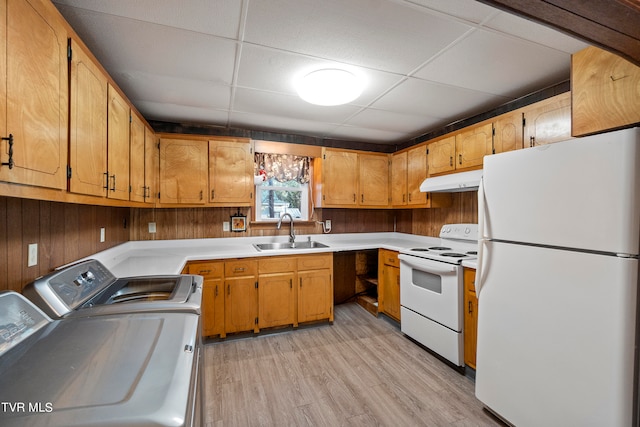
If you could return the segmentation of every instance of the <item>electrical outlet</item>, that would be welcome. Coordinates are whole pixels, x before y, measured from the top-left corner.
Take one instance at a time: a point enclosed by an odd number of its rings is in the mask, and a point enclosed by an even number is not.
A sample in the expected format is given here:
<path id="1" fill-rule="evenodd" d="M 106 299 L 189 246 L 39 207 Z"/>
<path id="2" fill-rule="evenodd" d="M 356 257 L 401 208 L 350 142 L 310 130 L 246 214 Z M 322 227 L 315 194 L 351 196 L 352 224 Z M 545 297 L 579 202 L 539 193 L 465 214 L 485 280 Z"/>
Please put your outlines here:
<path id="1" fill-rule="evenodd" d="M 156 233 L 156 223 L 154 222 L 149 222 L 148 225 L 148 232 L 151 233 Z"/>
<path id="2" fill-rule="evenodd" d="M 223 224 L 223 231 L 230 231 L 230 222 L 228 221 L 224 221 Z"/>
<path id="3" fill-rule="evenodd" d="M 105 242 L 105 228 L 103 227 L 101 228 L 100 229 L 100 242 Z"/>
<path id="4" fill-rule="evenodd" d="M 330 230 L 331 228 L 331 220 L 326 220 L 325 222 L 325 226 L 327 230 Z"/>
<path id="5" fill-rule="evenodd" d="M 37 265 L 38 261 L 38 247 L 37 243 L 33 243 L 35 244 L 29 244 L 28 247 L 28 267 L 31 267 Z"/>

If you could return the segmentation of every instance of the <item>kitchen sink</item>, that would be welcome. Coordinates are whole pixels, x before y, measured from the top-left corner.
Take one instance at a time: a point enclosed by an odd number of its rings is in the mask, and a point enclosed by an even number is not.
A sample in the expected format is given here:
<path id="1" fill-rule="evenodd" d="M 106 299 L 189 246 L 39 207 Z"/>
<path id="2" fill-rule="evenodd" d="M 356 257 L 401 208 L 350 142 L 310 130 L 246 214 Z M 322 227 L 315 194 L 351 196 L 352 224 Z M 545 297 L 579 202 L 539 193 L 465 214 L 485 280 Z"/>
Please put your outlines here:
<path id="1" fill-rule="evenodd" d="M 299 249 L 322 248 L 327 248 L 328 246 L 319 242 L 315 241 L 303 241 L 294 243 L 286 242 L 278 243 L 274 243 L 252 244 L 258 251 L 271 250 Z"/>

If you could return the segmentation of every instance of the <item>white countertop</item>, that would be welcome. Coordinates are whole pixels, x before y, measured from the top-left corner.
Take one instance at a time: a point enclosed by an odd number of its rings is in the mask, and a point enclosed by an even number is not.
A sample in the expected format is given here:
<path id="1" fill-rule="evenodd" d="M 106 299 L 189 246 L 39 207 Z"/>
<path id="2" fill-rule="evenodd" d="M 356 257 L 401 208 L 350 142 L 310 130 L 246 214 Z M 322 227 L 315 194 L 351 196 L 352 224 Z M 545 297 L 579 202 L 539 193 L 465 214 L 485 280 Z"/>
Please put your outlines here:
<path id="1" fill-rule="evenodd" d="M 438 238 L 391 232 L 378 233 L 328 234 L 311 235 L 312 240 L 328 245 L 328 248 L 298 249 L 259 251 L 252 245 L 256 243 L 288 242 L 288 235 L 264 237 L 249 237 L 175 240 L 131 241 L 95 254 L 84 259 L 96 259 L 103 263 L 115 276 L 122 277 L 140 275 L 177 274 L 181 272 L 187 261 L 300 254 L 347 251 L 383 248 L 396 251 L 401 251 L 417 246 L 430 244 Z M 302 242 L 307 240 L 307 235 L 296 236 L 296 241 Z"/>

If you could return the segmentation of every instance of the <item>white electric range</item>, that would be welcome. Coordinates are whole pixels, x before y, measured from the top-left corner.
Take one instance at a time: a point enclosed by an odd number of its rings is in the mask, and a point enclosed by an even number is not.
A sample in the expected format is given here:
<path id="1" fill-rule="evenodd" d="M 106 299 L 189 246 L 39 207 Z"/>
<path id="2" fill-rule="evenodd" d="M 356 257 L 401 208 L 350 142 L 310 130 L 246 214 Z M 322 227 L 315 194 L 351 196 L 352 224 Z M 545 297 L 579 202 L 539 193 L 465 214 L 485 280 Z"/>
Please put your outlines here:
<path id="1" fill-rule="evenodd" d="M 477 224 L 446 224 L 441 229 L 439 239 L 433 239 L 432 244 L 400 251 L 400 279 L 401 329 L 403 333 L 457 366 L 463 366 L 463 276 L 461 263 L 466 260 L 474 260 L 477 256 L 477 242 L 478 228 Z"/>

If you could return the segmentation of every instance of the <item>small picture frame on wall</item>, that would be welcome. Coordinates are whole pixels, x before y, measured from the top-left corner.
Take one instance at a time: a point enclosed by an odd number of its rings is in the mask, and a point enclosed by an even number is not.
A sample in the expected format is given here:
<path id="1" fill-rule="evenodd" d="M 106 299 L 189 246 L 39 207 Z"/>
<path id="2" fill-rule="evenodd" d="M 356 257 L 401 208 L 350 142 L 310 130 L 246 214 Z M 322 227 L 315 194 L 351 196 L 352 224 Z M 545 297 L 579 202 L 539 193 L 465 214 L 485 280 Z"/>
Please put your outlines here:
<path id="1" fill-rule="evenodd" d="M 231 216 L 231 231 L 234 232 L 245 232 L 246 230 L 246 216 L 241 214 L 239 211 L 237 213 Z"/>

